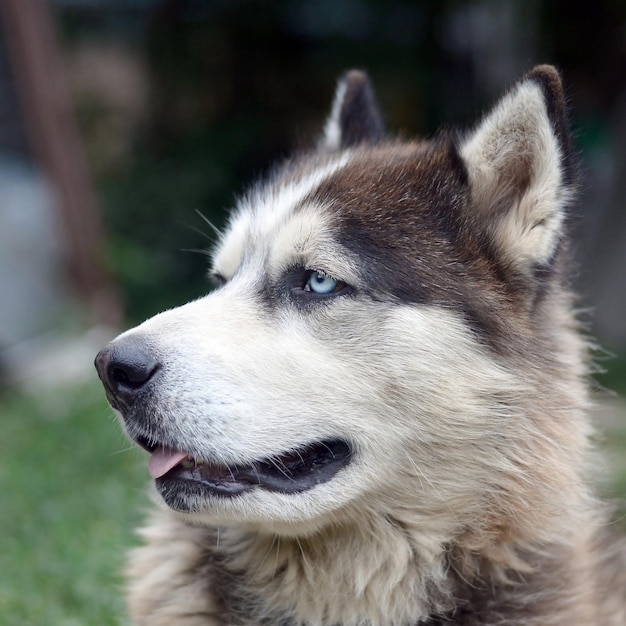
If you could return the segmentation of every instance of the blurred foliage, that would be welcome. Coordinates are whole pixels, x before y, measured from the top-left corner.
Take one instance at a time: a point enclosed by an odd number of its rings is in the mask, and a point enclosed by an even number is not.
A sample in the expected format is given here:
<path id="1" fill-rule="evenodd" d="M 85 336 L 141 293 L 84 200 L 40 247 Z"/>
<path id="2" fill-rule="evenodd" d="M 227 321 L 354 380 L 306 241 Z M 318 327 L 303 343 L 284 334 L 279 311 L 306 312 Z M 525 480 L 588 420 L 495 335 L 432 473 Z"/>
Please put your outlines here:
<path id="1" fill-rule="evenodd" d="M 599 371 L 594 377 L 602 387 L 610 393 L 618 394 L 622 397 L 626 397 L 626 355 L 619 355 L 615 352 L 607 351 L 605 355 L 597 362 Z"/>

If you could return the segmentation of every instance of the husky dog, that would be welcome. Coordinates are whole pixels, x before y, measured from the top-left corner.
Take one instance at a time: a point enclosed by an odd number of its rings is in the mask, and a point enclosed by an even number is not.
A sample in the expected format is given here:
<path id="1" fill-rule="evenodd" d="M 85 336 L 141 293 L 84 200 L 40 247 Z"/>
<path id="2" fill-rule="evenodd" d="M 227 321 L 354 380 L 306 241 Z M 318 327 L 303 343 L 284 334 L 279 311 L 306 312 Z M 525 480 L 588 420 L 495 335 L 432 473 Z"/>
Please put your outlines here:
<path id="1" fill-rule="evenodd" d="M 560 78 L 555 68 L 540 65 L 521 78 L 483 120 L 467 134 L 443 134 L 425 142 L 388 139 L 366 75 L 352 70 L 341 78 L 323 136 L 314 150 L 288 161 L 241 199 L 214 252 L 212 274 L 220 286 L 206 297 L 160 314 L 118 337 L 97 355 L 97 370 L 130 438 L 150 453 L 149 468 L 161 504 L 142 533 L 145 545 L 133 551 L 129 571 L 129 607 L 135 624 L 150 626 L 432 626 L 450 624 L 469 626 L 624 626 L 626 622 L 626 562 L 624 547 L 611 534 L 604 512 L 589 490 L 588 345 L 578 332 L 567 276 L 571 265 L 565 232 L 566 210 L 576 191 L 576 171 Z"/>

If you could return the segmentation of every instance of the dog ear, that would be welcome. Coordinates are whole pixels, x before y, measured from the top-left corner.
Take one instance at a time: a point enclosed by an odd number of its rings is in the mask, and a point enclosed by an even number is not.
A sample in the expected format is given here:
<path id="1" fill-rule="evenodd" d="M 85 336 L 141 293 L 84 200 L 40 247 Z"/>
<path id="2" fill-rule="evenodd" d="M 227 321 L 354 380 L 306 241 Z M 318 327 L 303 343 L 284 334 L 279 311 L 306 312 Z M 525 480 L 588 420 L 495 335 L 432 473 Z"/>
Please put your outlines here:
<path id="1" fill-rule="evenodd" d="M 384 138 L 385 132 L 382 117 L 377 105 L 372 87 L 366 73 L 358 70 L 352 70 L 345 73 L 339 80 L 330 115 L 326 123 L 323 136 L 319 146 L 323 149 L 333 151 L 350 147 L 363 143 L 371 143 L 379 141 Z"/>
<path id="2" fill-rule="evenodd" d="M 479 220 L 493 242 L 509 263 L 528 274 L 539 267 L 549 267 L 563 235 L 565 209 L 574 192 L 574 160 L 568 128 L 565 103 L 560 76 L 555 68 L 545 65 L 536 67 L 522 78 L 482 121 L 477 128 L 461 142 L 460 153 L 466 165 L 473 203 L 474 218 Z"/>

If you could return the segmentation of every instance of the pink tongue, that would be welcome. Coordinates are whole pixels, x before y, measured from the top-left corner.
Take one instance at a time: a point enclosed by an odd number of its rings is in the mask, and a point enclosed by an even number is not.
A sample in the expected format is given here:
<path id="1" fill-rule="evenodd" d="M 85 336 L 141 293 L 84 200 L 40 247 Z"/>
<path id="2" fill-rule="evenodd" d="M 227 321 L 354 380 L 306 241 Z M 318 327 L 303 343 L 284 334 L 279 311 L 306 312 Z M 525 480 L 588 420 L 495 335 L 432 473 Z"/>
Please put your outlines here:
<path id="1" fill-rule="evenodd" d="M 152 454 L 148 464 L 149 473 L 153 479 L 159 478 L 165 474 L 187 457 L 186 453 L 173 450 L 161 447 L 157 447 Z"/>

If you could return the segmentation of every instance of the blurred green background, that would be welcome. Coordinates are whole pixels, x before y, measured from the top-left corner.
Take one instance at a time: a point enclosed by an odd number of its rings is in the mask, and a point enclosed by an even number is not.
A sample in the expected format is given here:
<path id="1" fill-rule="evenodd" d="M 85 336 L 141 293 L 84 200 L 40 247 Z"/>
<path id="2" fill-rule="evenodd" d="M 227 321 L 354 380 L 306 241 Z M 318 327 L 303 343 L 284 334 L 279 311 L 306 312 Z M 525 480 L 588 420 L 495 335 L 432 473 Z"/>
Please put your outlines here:
<path id="1" fill-rule="evenodd" d="M 368 70 L 391 131 L 428 136 L 441 126 L 465 128 L 519 75 L 537 63 L 552 62 L 562 69 L 571 105 L 571 117 L 585 173 L 572 225 L 581 261 L 578 283 L 590 325 L 607 351 L 599 354 L 599 387 L 626 394 L 626 210 L 626 2 L 604 0 L 594 3 L 559 0 L 480 1 L 280 0 L 275 2 L 220 0 L 58 0 L 44 4 L 52 16 L 66 80 L 106 240 L 98 261 L 110 278 L 116 313 L 99 316 L 98 305 L 84 305 L 69 268 L 63 285 L 68 297 L 62 306 L 23 305 L 42 310 L 33 330 L 11 335 L 1 316 L 0 353 L 0 489 L 0 625 L 100 625 L 124 623 L 120 570 L 147 501 L 145 458 L 126 443 L 90 367 L 97 347 L 120 329 L 206 293 L 206 258 L 189 250 L 209 247 L 213 234 L 196 210 L 220 227 L 236 195 L 262 175 L 275 160 L 314 143 L 328 113 L 337 77 L 354 66 Z M 19 77 L 9 52 L 0 50 L 0 174 L 7 155 L 29 163 L 38 161 L 29 135 L 18 88 L 11 107 L 11 89 Z M 596 391 L 608 408 L 597 413 L 608 434 L 598 438 L 609 458 L 603 489 L 612 497 L 626 495 L 626 419 L 620 397 Z M 10 50 L 12 14 L 0 12 L 4 46 Z M 5 262 L 10 281 L 32 246 Z"/>

